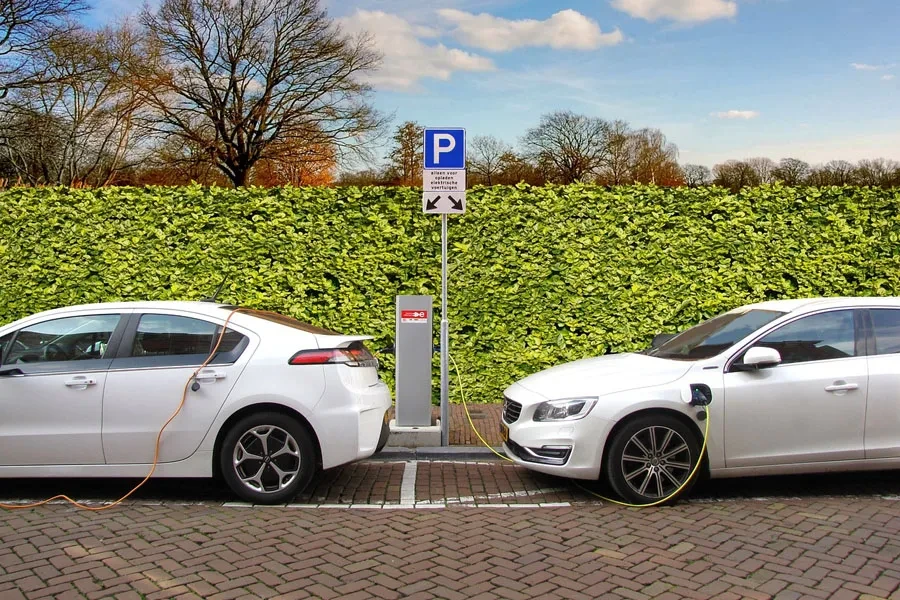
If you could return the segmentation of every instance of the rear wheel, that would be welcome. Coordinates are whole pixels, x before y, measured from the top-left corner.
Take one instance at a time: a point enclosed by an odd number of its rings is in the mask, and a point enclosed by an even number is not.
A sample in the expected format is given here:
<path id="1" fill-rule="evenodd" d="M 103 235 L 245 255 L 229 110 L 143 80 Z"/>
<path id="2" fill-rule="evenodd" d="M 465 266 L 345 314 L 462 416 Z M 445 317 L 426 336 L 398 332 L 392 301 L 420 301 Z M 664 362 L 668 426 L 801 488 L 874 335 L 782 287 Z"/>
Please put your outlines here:
<path id="1" fill-rule="evenodd" d="M 629 422 L 617 432 L 609 448 L 605 463 L 606 471 L 610 484 L 617 493 L 628 502 L 636 504 L 649 504 L 665 499 L 670 502 L 689 491 L 697 477 L 688 480 L 699 458 L 700 446 L 694 432 L 677 418 L 664 414 L 640 416 Z"/>
<path id="2" fill-rule="evenodd" d="M 234 493 L 246 501 L 259 504 L 274 504 L 288 502 L 307 487 L 315 472 L 316 458 L 313 443 L 305 427 L 292 417 L 280 413 L 264 412 L 247 416 L 233 426 L 224 439 L 219 456 L 221 471 L 224 479 Z"/>

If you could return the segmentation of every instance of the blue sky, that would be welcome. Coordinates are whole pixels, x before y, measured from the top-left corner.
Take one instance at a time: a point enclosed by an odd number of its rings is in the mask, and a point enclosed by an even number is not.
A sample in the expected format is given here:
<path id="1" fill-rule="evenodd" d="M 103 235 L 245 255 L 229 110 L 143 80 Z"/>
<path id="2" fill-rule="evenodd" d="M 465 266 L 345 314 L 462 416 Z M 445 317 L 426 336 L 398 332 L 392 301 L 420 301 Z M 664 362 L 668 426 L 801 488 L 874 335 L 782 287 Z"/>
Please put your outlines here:
<path id="1" fill-rule="evenodd" d="M 326 9 L 348 30 L 369 30 L 384 55 L 383 69 L 372 78 L 375 106 L 402 121 L 414 120 L 426 126 L 466 126 L 469 136 L 489 133 L 513 144 L 548 111 L 565 109 L 606 119 L 624 119 L 634 127 L 659 127 L 680 149 L 680 162 L 712 165 L 730 158 L 794 156 L 815 164 L 832 159 L 900 158 L 900 3 L 896 0 L 514 0 L 325 0 Z M 94 0 L 93 24 L 136 9 L 139 3 L 123 0 Z"/>

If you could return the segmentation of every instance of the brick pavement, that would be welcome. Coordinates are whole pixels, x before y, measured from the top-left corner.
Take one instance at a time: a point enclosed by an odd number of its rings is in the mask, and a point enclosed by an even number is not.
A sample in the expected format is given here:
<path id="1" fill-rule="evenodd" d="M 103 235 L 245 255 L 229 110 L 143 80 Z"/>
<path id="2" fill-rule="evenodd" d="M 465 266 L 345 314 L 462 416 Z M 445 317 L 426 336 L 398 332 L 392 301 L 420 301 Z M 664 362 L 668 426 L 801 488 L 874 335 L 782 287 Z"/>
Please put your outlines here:
<path id="1" fill-rule="evenodd" d="M 116 599 L 210 598 L 478 599 L 643 598 L 678 599 L 900 598 L 900 503 L 896 500 L 829 498 L 772 502 L 685 503 L 674 507 L 637 510 L 598 504 L 564 508 L 404 510 L 256 508 L 133 505 L 122 510 L 93 514 L 60 506 L 0 515 L 0 598 Z"/>
<path id="2" fill-rule="evenodd" d="M 288 507 L 253 507 L 236 503 L 227 491 L 207 480 L 153 480 L 124 506 L 105 513 L 86 513 L 59 504 L 20 512 L 0 512 L 0 600 L 29 598 L 343 598 L 554 599 L 561 598 L 773 598 L 900 599 L 900 481 L 895 472 L 721 480 L 700 484 L 690 499 L 668 508 L 625 509 L 597 501 L 583 486 L 602 492 L 602 487 L 542 475 L 498 460 L 460 462 L 369 460 L 325 472 Z M 129 487 L 124 480 L 0 480 L 0 500 L 41 498 L 63 490 L 83 499 L 110 501 Z"/>

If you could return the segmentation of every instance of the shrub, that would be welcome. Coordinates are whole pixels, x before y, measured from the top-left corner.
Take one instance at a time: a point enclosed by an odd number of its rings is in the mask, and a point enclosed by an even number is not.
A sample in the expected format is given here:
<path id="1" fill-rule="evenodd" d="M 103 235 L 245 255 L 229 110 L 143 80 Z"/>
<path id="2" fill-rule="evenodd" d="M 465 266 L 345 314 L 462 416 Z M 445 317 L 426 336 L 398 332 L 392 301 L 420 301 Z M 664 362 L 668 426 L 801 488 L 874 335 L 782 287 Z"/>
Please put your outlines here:
<path id="1" fill-rule="evenodd" d="M 451 351 L 461 368 L 465 387 L 472 401 L 496 403 L 509 383 L 550 365 L 578 358 L 645 348 L 655 332 L 680 330 L 737 305 L 766 299 L 826 295 L 891 295 L 900 291 L 900 191 L 843 187 L 797 189 L 773 186 L 746 189 L 736 196 L 720 188 L 666 189 L 649 186 L 606 188 L 582 185 L 535 187 L 521 185 L 471 189 L 466 216 L 450 218 L 450 291 Z M 343 332 L 375 334 L 374 349 L 390 345 L 394 329 L 394 297 L 399 294 L 433 294 L 437 314 L 440 294 L 440 218 L 422 215 L 419 190 L 408 188 L 338 188 L 228 189 L 193 186 L 180 188 L 13 189 L 0 193 L 0 262 L 0 323 L 57 306 L 103 301 L 197 299 L 210 295 L 227 275 L 220 300 L 277 311 Z M 394 359 L 382 355 L 388 380 Z"/>

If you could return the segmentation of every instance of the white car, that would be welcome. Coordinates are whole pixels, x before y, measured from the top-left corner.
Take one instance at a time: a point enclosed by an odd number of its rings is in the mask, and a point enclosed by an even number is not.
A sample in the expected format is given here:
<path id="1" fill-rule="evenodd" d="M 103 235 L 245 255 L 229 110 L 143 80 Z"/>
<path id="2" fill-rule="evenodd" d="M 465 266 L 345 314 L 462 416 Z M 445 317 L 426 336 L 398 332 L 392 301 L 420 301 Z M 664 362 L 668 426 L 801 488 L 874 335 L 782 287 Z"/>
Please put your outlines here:
<path id="1" fill-rule="evenodd" d="M 0 477 L 145 477 L 152 463 L 159 430 L 178 406 L 189 382 L 185 406 L 162 435 L 157 477 L 222 477 L 237 495 L 253 503 L 285 503 L 307 486 L 318 467 L 326 469 L 371 456 L 387 442 L 386 412 L 392 403 L 388 387 L 379 379 L 376 360 L 362 343 L 370 337 L 339 335 L 275 313 L 253 310 L 234 313 L 215 357 L 191 382 L 192 374 L 208 357 L 233 307 L 207 302 L 144 302 L 82 305 L 43 312 L 0 327 Z"/>
<path id="2" fill-rule="evenodd" d="M 506 389 L 501 429 L 507 454 L 521 465 L 542 472 L 579 479 L 606 477 L 615 491 L 629 502 L 644 504 L 670 497 L 684 485 L 698 460 L 708 417 L 707 451 L 699 472 L 714 477 L 900 468 L 900 298 L 823 298 L 764 302 L 735 309 L 685 331 L 644 352 L 590 358 L 554 367 L 527 377 Z"/>

